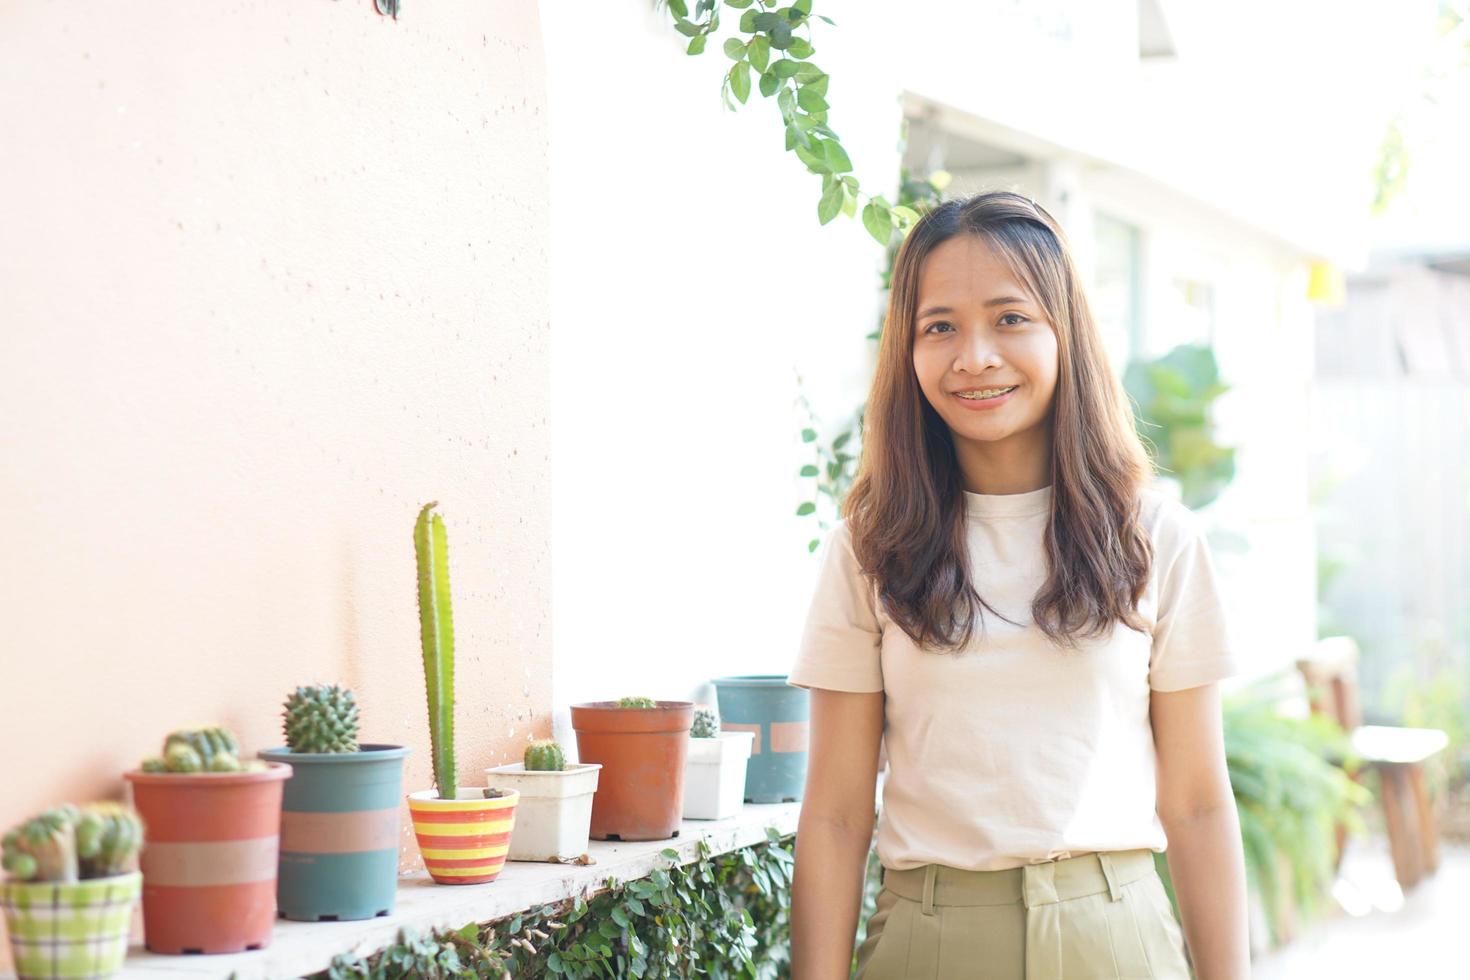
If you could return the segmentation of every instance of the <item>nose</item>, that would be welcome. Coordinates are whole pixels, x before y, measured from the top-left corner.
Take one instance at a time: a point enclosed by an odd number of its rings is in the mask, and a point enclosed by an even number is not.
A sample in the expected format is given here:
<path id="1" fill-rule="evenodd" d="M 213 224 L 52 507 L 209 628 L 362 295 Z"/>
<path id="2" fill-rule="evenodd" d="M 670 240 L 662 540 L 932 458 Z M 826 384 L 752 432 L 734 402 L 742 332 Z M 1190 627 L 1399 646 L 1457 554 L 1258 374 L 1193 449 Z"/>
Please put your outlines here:
<path id="1" fill-rule="evenodd" d="M 1002 360 L 994 340 L 986 330 L 973 330 L 967 332 L 957 353 L 952 368 L 957 373 L 978 374 L 989 368 L 1002 366 Z"/>

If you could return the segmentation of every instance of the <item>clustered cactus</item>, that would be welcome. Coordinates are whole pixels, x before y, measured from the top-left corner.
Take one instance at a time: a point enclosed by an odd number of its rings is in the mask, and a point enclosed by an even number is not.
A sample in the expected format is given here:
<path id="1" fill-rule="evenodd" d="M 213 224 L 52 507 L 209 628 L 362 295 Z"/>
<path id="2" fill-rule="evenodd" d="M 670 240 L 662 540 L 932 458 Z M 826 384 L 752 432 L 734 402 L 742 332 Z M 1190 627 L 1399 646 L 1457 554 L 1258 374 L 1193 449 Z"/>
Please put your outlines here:
<path id="1" fill-rule="evenodd" d="M 653 699 L 645 697 L 623 697 L 617 703 L 617 707 L 622 708 L 652 709 L 657 707 L 657 703 Z"/>
<path id="2" fill-rule="evenodd" d="M 120 874 L 128 870 L 143 841 L 143 826 L 136 812 L 117 803 L 101 802 L 78 807 L 70 804 L 45 811 L 7 832 L 0 841 L 3 848 L 3 868 L 13 880 L 24 881 L 68 883 Z"/>
<path id="3" fill-rule="evenodd" d="M 708 705 L 701 704 L 695 707 L 690 734 L 692 738 L 714 738 L 720 734 L 720 725 L 718 717 L 714 709 Z"/>
<path id="4" fill-rule="evenodd" d="M 142 771 L 152 773 L 181 773 L 257 771 L 266 768 L 265 763 L 259 761 L 241 762 L 239 758 L 239 746 L 235 737 L 229 730 L 219 727 L 173 731 L 165 739 L 162 756 L 145 759 L 141 765 Z"/>
<path id="5" fill-rule="evenodd" d="M 335 685 L 299 686 L 288 698 L 284 706 L 284 727 L 287 743 L 293 753 L 350 753 L 358 751 L 358 708 L 353 691 Z"/>
<path id="6" fill-rule="evenodd" d="M 526 771 L 561 771 L 565 769 L 565 757 L 563 749 L 555 740 L 537 740 L 528 746 L 524 753 L 523 766 Z"/>

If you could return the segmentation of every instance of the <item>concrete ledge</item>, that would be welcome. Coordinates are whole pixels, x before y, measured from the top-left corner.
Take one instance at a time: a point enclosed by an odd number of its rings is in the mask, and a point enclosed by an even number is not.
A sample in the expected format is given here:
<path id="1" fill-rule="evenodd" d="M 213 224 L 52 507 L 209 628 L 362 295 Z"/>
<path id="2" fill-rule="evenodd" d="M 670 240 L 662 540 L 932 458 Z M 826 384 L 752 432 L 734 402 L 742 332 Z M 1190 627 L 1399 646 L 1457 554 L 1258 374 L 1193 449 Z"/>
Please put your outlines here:
<path id="1" fill-rule="evenodd" d="M 696 861 L 698 840 L 705 840 L 714 854 L 725 853 L 765 841 L 768 826 L 785 835 L 796 832 L 800 803 L 768 805 L 747 804 L 739 815 L 719 821 L 684 820 L 679 836 L 670 840 L 629 843 L 590 842 L 588 853 L 597 863 L 587 866 L 510 862 L 495 882 L 479 885 L 435 886 L 424 872 L 400 878 L 396 912 L 391 916 L 369 920 L 328 923 L 277 922 L 270 947 L 260 951 L 214 956 L 163 956 L 135 947 L 118 977 L 130 980 L 148 978 L 229 977 L 232 973 L 241 980 L 296 977 L 326 969 L 337 954 L 367 955 L 392 943 L 400 929 L 459 928 L 472 921 L 485 922 L 579 895 L 586 897 L 601 889 L 609 876 L 624 882 L 648 876 L 654 868 L 670 866 L 660 852 L 667 847 L 678 851 L 680 865 Z"/>

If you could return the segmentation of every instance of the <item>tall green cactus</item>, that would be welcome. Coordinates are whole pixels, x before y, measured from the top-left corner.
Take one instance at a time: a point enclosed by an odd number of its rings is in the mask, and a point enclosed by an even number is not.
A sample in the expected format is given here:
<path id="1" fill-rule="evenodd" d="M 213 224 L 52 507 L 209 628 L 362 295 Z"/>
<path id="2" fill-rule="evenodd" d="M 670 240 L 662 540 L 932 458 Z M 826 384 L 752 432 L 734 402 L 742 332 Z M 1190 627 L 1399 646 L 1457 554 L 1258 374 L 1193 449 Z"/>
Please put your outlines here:
<path id="1" fill-rule="evenodd" d="M 454 750 L 454 645 L 446 530 L 441 517 L 433 511 L 438 502 L 430 502 L 421 509 L 415 525 L 414 538 L 417 566 L 418 597 L 434 776 L 440 799 L 457 798 L 457 780 Z"/>

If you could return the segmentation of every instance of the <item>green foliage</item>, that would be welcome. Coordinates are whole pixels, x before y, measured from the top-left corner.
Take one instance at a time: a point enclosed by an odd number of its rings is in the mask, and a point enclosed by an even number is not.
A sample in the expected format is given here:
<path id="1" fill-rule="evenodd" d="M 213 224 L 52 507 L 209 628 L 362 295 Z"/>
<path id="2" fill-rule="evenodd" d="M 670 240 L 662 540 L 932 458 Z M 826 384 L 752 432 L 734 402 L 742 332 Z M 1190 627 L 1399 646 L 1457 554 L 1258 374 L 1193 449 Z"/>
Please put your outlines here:
<path id="1" fill-rule="evenodd" d="M 854 217 L 863 194 L 858 179 L 851 175 L 852 163 L 837 133 L 829 125 L 828 89 L 831 78 L 811 60 L 816 50 L 811 38 L 812 0 L 797 0 L 789 6 L 776 7 L 776 0 L 725 0 L 724 7 L 743 11 L 737 26 L 737 36 L 726 37 L 720 49 L 733 62 L 723 73 L 721 96 L 728 110 L 749 100 L 753 78 L 762 98 L 774 97 L 784 125 L 784 146 L 804 164 L 808 172 L 822 178 L 816 216 L 823 226 L 842 213 Z M 704 53 L 708 39 L 720 30 L 720 5 L 716 0 L 698 0 L 692 17 L 686 0 L 665 0 L 676 31 L 690 39 L 686 49 L 690 56 Z M 913 209 L 890 204 L 880 195 L 871 195 L 862 209 L 862 224 L 880 245 L 888 246 L 895 232 L 905 233 L 919 217 Z M 816 18 L 835 26 L 831 18 L 816 14 Z"/>
<path id="2" fill-rule="evenodd" d="M 1160 470 L 1180 480 L 1183 504 L 1195 510 L 1213 501 L 1235 475 L 1235 449 L 1219 446 L 1214 440 L 1214 423 L 1210 415 L 1214 401 L 1230 387 L 1220 382 L 1217 363 L 1211 347 L 1200 345 L 1180 345 L 1156 360 L 1132 362 L 1125 371 L 1124 385 L 1134 404 L 1135 421 L 1141 438 L 1154 448 L 1154 458 Z"/>
<path id="3" fill-rule="evenodd" d="M 430 502 L 421 509 L 415 524 L 414 539 L 417 568 L 417 588 L 421 630 L 421 641 L 435 782 L 440 798 L 457 799 L 457 773 L 454 750 L 454 641 L 446 530 L 442 518 L 433 511 L 438 502 Z"/>
<path id="4" fill-rule="evenodd" d="M 1223 710 L 1226 759 L 1240 820 L 1248 878 L 1263 900 L 1274 935 L 1281 912 L 1282 881 L 1278 870 L 1284 865 L 1289 871 L 1291 895 L 1298 909 L 1309 914 L 1317 909 L 1332 883 L 1336 864 L 1335 826 L 1342 824 L 1355 831 L 1364 829 L 1359 809 L 1370 795 L 1350 777 L 1359 764 L 1351 754 L 1346 735 L 1331 719 L 1321 715 L 1303 719 L 1284 716 L 1275 708 L 1281 698 L 1278 675 L 1225 698 Z"/>
<path id="5" fill-rule="evenodd" d="M 657 702 L 651 698 L 643 697 L 622 697 L 616 704 L 617 708 L 632 709 L 651 709 L 657 707 Z"/>
<path id="6" fill-rule="evenodd" d="M 298 686 L 284 704 L 284 732 L 291 752 L 312 753 L 349 753 L 358 751 L 358 709 L 353 691 L 334 685 Z"/>
<path id="7" fill-rule="evenodd" d="M 643 878 L 621 883 L 611 877 L 596 894 L 542 906 L 508 918 L 426 936 L 403 932 L 395 944 L 365 959 L 340 955 L 317 980 L 393 980 L 400 978 L 512 977 L 523 980 L 553 977 L 670 978 L 674 977 L 763 978 L 789 973 L 789 913 L 794 840 L 770 828 L 764 843 L 714 857 L 702 840 L 696 861 L 682 866 L 673 848 L 661 852 L 670 864 Z"/>
<path id="8" fill-rule="evenodd" d="M 523 769 L 530 771 L 561 771 L 565 769 L 565 756 L 563 748 L 556 741 L 548 739 L 532 742 L 527 748 L 523 756 Z"/>

